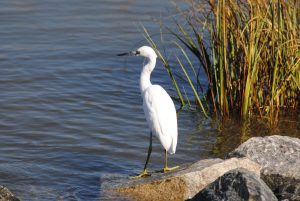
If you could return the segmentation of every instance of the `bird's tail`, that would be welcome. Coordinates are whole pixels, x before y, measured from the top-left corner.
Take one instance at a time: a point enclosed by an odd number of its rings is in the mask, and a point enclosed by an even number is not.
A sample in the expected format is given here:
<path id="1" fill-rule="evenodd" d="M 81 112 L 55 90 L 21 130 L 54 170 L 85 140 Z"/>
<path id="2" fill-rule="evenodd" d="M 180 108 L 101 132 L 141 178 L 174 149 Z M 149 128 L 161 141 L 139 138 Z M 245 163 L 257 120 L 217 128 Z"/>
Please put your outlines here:
<path id="1" fill-rule="evenodd" d="M 177 138 L 174 139 L 173 137 L 171 145 L 168 151 L 169 154 L 175 154 L 176 150 L 177 142 Z"/>

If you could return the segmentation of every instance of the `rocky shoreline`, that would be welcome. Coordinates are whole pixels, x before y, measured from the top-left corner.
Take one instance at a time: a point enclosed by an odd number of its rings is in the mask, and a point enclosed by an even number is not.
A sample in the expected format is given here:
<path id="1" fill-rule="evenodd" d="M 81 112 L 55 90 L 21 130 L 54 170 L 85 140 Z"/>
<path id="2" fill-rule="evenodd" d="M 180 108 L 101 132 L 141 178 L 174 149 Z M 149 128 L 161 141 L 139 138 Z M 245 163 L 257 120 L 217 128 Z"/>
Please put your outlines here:
<path id="1" fill-rule="evenodd" d="M 103 200 L 139 200 L 152 201 L 163 200 L 216 201 L 233 200 L 252 201 L 256 200 L 265 201 L 300 201 L 300 139 L 291 137 L 274 135 L 265 137 L 255 137 L 250 139 L 228 154 L 225 160 L 217 158 L 201 160 L 192 164 L 183 164 L 178 170 L 167 173 L 153 173 L 150 177 L 134 180 L 128 179 L 128 175 L 107 175 L 101 178 L 101 189 L 104 194 Z M 0 201 L 20 201 L 6 187 L 0 186 Z"/>
<path id="2" fill-rule="evenodd" d="M 182 165 L 178 170 L 167 173 L 153 173 L 151 177 L 144 178 L 136 180 L 130 180 L 126 175 L 117 175 L 101 178 L 101 187 L 107 200 L 144 200 L 190 200 L 194 201 L 199 200 L 211 201 L 232 200 L 254 200 L 271 201 L 275 200 L 286 201 L 300 201 L 300 139 L 291 137 L 274 135 L 265 137 L 255 137 L 250 139 L 228 154 L 225 160 L 219 159 L 205 159 L 192 164 Z"/>

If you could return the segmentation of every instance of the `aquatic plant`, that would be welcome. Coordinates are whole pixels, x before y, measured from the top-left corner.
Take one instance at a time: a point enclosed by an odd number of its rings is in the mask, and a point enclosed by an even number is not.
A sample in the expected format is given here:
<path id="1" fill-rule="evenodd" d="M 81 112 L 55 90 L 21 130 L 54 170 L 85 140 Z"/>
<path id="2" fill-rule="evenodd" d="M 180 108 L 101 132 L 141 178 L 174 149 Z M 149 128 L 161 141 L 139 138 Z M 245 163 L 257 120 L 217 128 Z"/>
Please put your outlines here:
<path id="1" fill-rule="evenodd" d="M 178 10 L 184 20 L 175 21 L 177 29 L 166 29 L 177 39 L 172 41 L 181 54 L 176 56 L 177 64 L 183 72 L 182 76 L 191 88 L 195 97 L 196 103 L 205 115 L 214 114 L 223 118 L 237 114 L 246 119 L 256 114 L 263 118 L 267 118 L 270 126 L 276 126 L 281 113 L 299 110 L 300 80 L 300 1 L 296 0 L 216 0 L 198 1 L 194 0 L 188 2 L 189 6 L 187 10 Z M 152 47 L 156 49 L 158 55 L 170 76 L 175 88 L 182 106 L 186 104 L 184 86 L 179 86 L 174 77 L 171 65 L 156 45 L 148 31 L 144 28 L 145 37 Z M 204 72 L 208 85 L 203 86 L 199 78 L 199 72 Z"/>

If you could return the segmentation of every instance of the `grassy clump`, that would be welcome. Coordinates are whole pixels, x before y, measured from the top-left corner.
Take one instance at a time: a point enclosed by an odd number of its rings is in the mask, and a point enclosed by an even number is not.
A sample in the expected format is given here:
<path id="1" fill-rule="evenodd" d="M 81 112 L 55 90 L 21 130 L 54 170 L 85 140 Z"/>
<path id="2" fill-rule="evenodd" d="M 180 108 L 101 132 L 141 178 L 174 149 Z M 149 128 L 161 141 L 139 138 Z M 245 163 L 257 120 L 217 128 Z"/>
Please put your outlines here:
<path id="1" fill-rule="evenodd" d="M 176 57 L 185 79 L 191 88 L 196 98 L 196 102 L 205 114 L 212 113 L 222 117 L 227 117 L 237 113 L 246 120 L 253 115 L 258 115 L 269 120 L 270 125 L 277 125 L 280 113 L 299 110 L 300 78 L 300 0 L 259 0 L 255 1 L 235 0 L 221 0 L 199 1 L 193 0 L 190 4 L 188 11 L 179 11 L 185 19 L 183 24 L 176 22 L 177 30 L 168 29 L 176 39 L 174 43 L 182 55 Z M 186 104 L 183 87 L 179 86 L 175 80 L 168 60 L 163 56 L 145 28 L 144 30 L 147 40 L 157 51 L 173 82 L 182 105 Z M 208 87 L 203 87 L 196 72 L 199 67 L 207 78 Z M 187 74 L 187 67 L 191 67 L 194 73 Z M 196 57 L 198 64 L 194 63 Z"/>

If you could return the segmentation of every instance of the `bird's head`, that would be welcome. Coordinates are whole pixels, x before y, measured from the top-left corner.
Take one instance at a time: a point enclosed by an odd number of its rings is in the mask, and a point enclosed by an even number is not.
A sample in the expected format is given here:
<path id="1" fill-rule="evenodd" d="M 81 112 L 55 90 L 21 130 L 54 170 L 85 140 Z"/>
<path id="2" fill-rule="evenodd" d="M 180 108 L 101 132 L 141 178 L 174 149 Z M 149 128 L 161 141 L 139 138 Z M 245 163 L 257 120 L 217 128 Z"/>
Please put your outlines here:
<path id="1" fill-rule="evenodd" d="M 143 46 L 139 48 L 135 51 L 128 52 L 126 53 L 118 54 L 118 56 L 142 56 L 148 58 L 155 58 L 155 59 L 157 58 L 157 54 L 155 52 L 151 47 L 147 46 Z"/>

